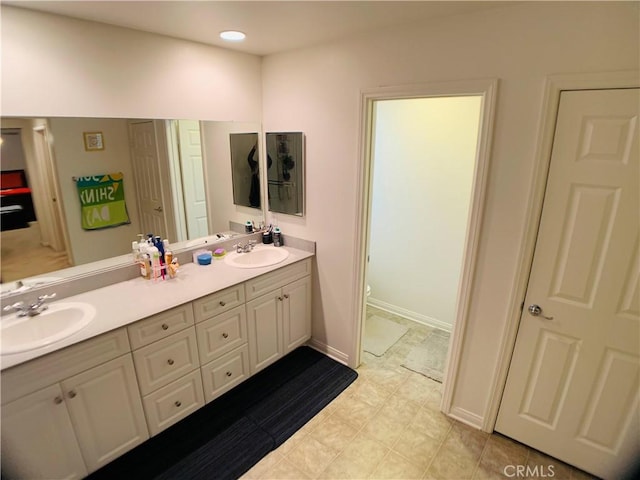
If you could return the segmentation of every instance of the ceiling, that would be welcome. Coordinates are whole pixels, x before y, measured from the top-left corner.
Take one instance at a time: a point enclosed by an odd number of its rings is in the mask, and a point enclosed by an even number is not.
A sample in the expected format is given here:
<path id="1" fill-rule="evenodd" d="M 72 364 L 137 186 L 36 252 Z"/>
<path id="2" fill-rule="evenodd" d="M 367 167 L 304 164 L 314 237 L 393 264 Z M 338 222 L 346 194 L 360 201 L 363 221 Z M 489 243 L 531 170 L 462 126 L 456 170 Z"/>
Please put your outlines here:
<path id="1" fill-rule="evenodd" d="M 135 29 L 227 48 L 257 55 L 266 55 L 328 42 L 378 29 L 418 22 L 429 22 L 443 17 L 490 8 L 505 4 L 501 2 L 467 1 L 232 1 L 90 1 L 55 1 L 1 0 L 4 4 Z M 219 32 L 226 29 L 239 30 L 247 33 L 247 37 L 242 43 L 227 43 L 218 38 Z"/>

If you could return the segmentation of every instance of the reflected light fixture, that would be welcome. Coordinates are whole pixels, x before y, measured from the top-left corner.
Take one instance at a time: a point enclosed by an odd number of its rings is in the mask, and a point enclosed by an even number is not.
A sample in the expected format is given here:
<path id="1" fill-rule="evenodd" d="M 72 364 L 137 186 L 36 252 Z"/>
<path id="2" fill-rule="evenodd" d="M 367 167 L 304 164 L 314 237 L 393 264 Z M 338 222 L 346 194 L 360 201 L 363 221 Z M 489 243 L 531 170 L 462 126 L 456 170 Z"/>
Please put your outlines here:
<path id="1" fill-rule="evenodd" d="M 228 41 L 236 42 L 244 40 L 246 36 L 243 32 L 231 30 L 228 30 L 220 32 L 220 36 L 223 40 Z"/>

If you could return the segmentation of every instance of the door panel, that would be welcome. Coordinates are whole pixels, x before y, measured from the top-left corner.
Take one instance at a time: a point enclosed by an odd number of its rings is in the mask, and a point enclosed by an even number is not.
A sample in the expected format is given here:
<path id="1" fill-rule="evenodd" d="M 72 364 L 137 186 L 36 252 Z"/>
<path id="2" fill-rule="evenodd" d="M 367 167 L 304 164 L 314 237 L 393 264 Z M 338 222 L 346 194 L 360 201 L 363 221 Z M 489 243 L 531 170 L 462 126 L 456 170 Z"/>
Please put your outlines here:
<path id="1" fill-rule="evenodd" d="M 640 214 L 638 124 L 639 89 L 562 92 L 539 232 L 520 327 L 496 426 L 497 431 L 599 476 L 612 479 L 628 451 L 640 448 L 639 392 L 640 388 L 640 303 L 638 291 L 640 272 L 639 235 Z M 528 312 L 532 305 L 540 305 L 541 311 Z"/>
<path id="2" fill-rule="evenodd" d="M 165 215 L 166 207 L 163 196 L 162 187 L 162 182 L 159 165 L 160 163 L 153 120 L 139 123 L 129 123 L 132 159 L 141 220 L 141 229 L 143 234 L 151 232 L 164 238 L 168 237 L 167 221 Z"/>
<path id="3" fill-rule="evenodd" d="M 178 120 L 180 162 L 184 187 L 183 192 L 188 234 L 188 238 L 198 238 L 208 235 L 207 204 L 204 182 L 202 149 L 199 122 L 190 120 Z"/>

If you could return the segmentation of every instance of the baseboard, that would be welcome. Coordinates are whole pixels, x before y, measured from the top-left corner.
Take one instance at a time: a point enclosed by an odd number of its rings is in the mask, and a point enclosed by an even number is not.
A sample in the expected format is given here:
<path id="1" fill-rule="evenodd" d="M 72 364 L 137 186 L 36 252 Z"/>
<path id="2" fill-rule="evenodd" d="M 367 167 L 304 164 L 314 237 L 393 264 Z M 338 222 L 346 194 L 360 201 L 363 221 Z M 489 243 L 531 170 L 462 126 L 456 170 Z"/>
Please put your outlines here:
<path id="1" fill-rule="evenodd" d="M 335 360 L 345 365 L 349 366 L 349 359 L 348 355 L 324 343 L 313 338 L 306 344 L 309 346 Z"/>
<path id="2" fill-rule="evenodd" d="M 483 417 L 468 411 L 459 407 L 454 407 L 446 414 L 450 417 L 476 429 L 482 430 L 483 425 L 484 421 Z"/>
<path id="3" fill-rule="evenodd" d="M 373 298 L 367 298 L 367 304 L 390 313 L 394 314 L 415 322 L 431 327 L 436 328 L 450 332 L 452 331 L 452 325 L 437 319 L 411 311 Z"/>

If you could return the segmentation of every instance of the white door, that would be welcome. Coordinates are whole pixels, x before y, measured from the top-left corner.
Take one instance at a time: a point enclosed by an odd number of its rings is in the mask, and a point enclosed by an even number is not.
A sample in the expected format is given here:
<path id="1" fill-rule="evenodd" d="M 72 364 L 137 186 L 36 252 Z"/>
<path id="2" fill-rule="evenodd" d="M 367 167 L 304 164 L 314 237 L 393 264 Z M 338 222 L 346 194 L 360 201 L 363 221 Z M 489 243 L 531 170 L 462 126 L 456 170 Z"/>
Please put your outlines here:
<path id="1" fill-rule="evenodd" d="M 4 478 L 53 479 L 80 479 L 86 476 L 87 472 L 59 384 L 55 384 L 2 406 L 2 470 Z"/>
<path id="2" fill-rule="evenodd" d="M 640 216 L 638 122 L 640 95 L 638 89 L 562 92 L 547 186 L 536 248 L 516 344 L 496 425 L 497 431 L 601 477 L 612 479 L 630 451 L 638 452 L 640 447 L 639 393 L 640 389 Z"/>
<path id="3" fill-rule="evenodd" d="M 149 436 L 131 355 L 127 354 L 94 368 L 79 374 L 62 382 L 62 388 L 66 395 L 66 401 L 87 468 L 91 472 L 106 464 L 146 440 Z"/>
<path id="4" fill-rule="evenodd" d="M 132 158 L 141 226 L 143 234 L 152 233 L 167 239 L 168 233 L 166 214 L 167 206 L 164 201 L 163 190 L 163 182 L 167 183 L 169 179 L 162 180 L 159 165 L 159 156 L 154 125 L 152 120 L 129 124 Z"/>
<path id="5" fill-rule="evenodd" d="M 200 129 L 198 121 L 188 120 L 178 120 L 180 165 L 182 176 L 184 201 L 188 238 L 193 239 L 209 235 L 207 216 L 207 204 L 204 180 Z"/>

